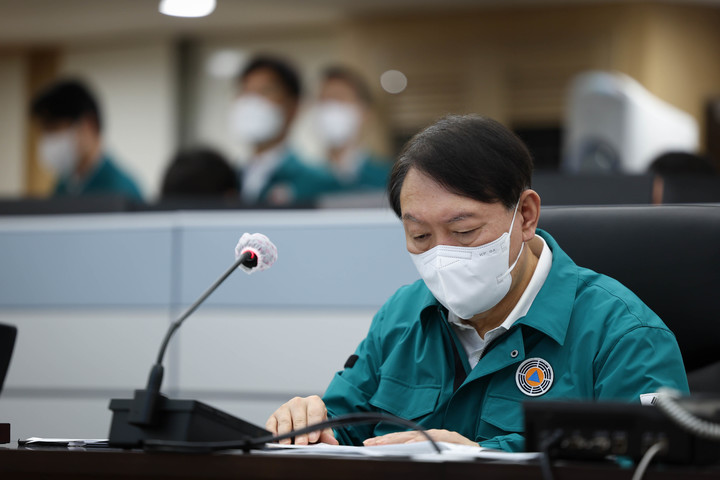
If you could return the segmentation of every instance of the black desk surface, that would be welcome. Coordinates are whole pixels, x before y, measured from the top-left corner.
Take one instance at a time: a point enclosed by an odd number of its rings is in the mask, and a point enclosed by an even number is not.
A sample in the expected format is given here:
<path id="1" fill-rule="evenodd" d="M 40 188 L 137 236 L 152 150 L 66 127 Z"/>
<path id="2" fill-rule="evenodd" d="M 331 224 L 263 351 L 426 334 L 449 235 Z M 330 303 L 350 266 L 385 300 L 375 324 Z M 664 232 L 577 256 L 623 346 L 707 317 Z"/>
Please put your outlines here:
<path id="1" fill-rule="evenodd" d="M 402 459 L 354 459 L 313 456 L 233 454 L 181 454 L 91 450 L 85 451 L 70 451 L 62 449 L 31 450 L 14 447 L 0 448 L 0 480 L 24 479 L 119 479 L 123 478 L 144 479 L 310 479 L 327 480 L 363 479 L 361 480 L 453 478 L 516 479 L 543 479 L 538 464 L 517 464 L 482 462 L 421 462 Z M 621 469 L 613 464 L 574 462 L 555 462 L 553 468 L 555 479 L 611 479 L 615 480 L 630 479 L 634 469 Z M 644 479 L 699 479 L 720 478 L 720 466 L 711 467 L 651 466 Z"/>

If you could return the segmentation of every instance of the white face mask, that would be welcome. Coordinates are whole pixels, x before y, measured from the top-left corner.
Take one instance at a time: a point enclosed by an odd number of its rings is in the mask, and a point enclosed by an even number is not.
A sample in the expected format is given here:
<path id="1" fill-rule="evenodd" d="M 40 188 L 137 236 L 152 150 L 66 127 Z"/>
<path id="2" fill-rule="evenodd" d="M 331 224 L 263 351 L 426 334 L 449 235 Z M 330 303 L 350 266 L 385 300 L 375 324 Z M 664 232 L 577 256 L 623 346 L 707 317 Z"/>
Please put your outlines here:
<path id="1" fill-rule="evenodd" d="M 72 172 L 77 162 L 79 156 L 76 138 L 76 130 L 71 128 L 60 132 L 42 135 L 38 144 L 40 158 L 43 165 L 52 171 L 58 176 L 67 176 Z"/>
<path id="2" fill-rule="evenodd" d="M 285 114 L 281 107 L 260 95 L 248 94 L 239 97 L 233 104 L 231 108 L 229 118 L 231 133 L 241 142 L 255 145 L 263 143 L 273 139 L 279 135 L 285 122 Z"/>
<path id="3" fill-rule="evenodd" d="M 317 106 L 316 115 L 316 125 L 318 132 L 327 145 L 334 148 L 338 148 L 346 145 L 356 137 L 360 129 L 362 118 L 361 110 L 355 105 L 347 102 L 331 101 L 323 101 Z"/>
<path id="4" fill-rule="evenodd" d="M 524 247 L 524 242 L 515 261 L 508 269 L 511 232 L 518 206 L 516 206 L 510 229 L 492 242 L 476 247 L 463 247 L 439 245 L 421 254 L 409 254 L 427 286 L 438 301 L 450 311 L 462 319 L 470 319 L 475 315 L 489 310 L 494 307 L 507 295 L 512 281 L 511 272 L 517 263 Z"/>

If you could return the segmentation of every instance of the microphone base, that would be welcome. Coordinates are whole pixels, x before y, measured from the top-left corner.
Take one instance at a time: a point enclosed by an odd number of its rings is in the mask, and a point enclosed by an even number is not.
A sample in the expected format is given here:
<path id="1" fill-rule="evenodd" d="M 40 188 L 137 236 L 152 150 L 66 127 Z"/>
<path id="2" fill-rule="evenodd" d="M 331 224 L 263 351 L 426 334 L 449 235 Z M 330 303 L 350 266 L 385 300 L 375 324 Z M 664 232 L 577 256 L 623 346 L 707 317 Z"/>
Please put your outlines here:
<path id="1" fill-rule="evenodd" d="M 264 429 L 198 401 L 170 399 L 160 394 L 154 416 L 153 425 L 141 426 L 129 422 L 134 399 L 111 399 L 109 407 L 113 413 L 109 437 L 109 446 L 121 448 L 142 448 L 145 441 L 150 440 L 193 441 L 191 442 L 245 440 L 271 435 Z"/>

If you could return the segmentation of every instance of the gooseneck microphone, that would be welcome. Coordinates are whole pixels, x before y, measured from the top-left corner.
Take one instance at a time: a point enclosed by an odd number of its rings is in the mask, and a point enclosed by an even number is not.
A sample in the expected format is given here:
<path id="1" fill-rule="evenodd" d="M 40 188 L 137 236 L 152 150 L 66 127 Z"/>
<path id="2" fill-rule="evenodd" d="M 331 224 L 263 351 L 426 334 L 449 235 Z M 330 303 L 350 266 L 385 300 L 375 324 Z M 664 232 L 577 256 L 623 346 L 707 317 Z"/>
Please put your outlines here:
<path id="1" fill-rule="evenodd" d="M 175 439 L 181 431 L 188 432 L 184 425 L 178 425 L 178 415 L 173 415 L 169 412 L 185 411 L 178 407 L 189 408 L 190 418 L 182 419 L 195 424 L 200 423 L 203 427 L 193 426 L 203 435 L 214 428 L 197 419 L 196 411 L 212 412 L 217 420 L 233 426 L 229 431 L 240 429 L 242 434 L 260 434 L 265 431 L 260 428 L 195 401 L 170 400 L 160 393 L 164 372 L 162 362 L 171 338 L 187 318 L 239 267 L 249 274 L 269 268 L 277 258 L 277 249 L 265 235 L 257 233 L 253 234 L 245 233 L 240 239 L 235 250 L 236 261 L 190 306 L 172 323 L 162 342 L 156 361 L 151 369 L 146 388 L 142 390 L 135 390 L 133 400 L 111 400 L 110 409 L 114 412 L 109 441 L 111 445 L 126 447 L 140 446 L 144 440 L 152 438 Z M 187 402 L 180 406 L 178 402 Z"/>

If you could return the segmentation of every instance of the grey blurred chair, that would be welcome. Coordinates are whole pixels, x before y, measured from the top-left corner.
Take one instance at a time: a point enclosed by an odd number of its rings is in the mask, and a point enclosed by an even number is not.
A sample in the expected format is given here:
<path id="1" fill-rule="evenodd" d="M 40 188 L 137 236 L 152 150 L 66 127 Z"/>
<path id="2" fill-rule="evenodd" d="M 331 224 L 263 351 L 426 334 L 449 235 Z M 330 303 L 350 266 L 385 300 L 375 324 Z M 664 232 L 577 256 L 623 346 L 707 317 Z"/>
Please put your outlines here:
<path id="1" fill-rule="evenodd" d="M 640 175 L 607 174 L 583 175 L 572 175 L 554 172 L 535 172 L 533 176 L 533 189 L 537 191 L 541 197 L 543 205 L 617 205 L 650 204 L 652 199 L 653 176 L 648 174 Z"/>
<path id="2" fill-rule="evenodd" d="M 1 392 L 7 372 L 8 371 L 17 334 L 17 329 L 15 326 L 0 324 L 0 392 Z"/>
<path id="3" fill-rule="evenodd" d="M 716 176 L 710 177 L 706 176 L 688 175 L 672 175 L 663 177 L 663 188 L 662 203 L 666 204 L 681 203 L 716 203 L 720 204 L 720 177 Z"/>

